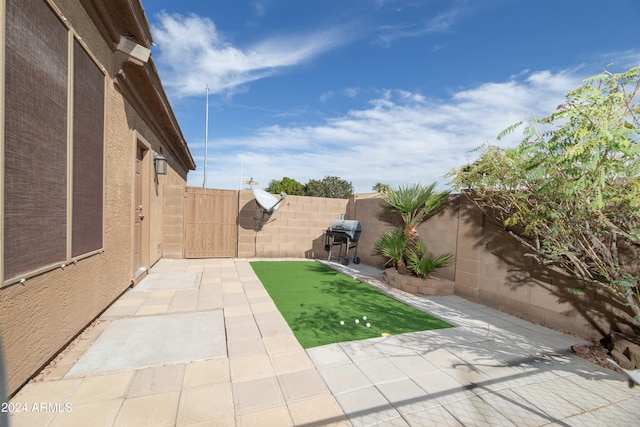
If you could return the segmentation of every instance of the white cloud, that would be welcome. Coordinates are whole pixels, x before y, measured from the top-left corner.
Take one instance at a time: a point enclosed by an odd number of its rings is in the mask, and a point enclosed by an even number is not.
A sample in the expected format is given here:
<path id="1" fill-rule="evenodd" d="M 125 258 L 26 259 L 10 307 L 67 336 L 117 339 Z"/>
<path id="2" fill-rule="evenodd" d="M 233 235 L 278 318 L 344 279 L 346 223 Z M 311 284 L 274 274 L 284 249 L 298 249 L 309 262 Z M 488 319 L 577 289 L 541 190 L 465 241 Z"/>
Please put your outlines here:
<path id="1" fill-rule="evenodd" d="M 349 38 L 343 31 L 333 28 L 306 34 L 289 35 L 271 38 L 247 47 L 238 47 L 224 37 L 212 20 L 192 14 L 187 16 L 163 13 L 157 16 L 157 21 L 153 28 L 154 39 L 158 48 L 159 62 L 163 67 L 161 71 L 163 81 L 169 92 L 179 97 L 201 94 L 208 83 L 211 92 L 231 94 L 245 90 L 248 83 L 279 73 L 282 69 L 306 63 L 325 52 L 347 42 Z"/>
<path id="2" fill-rule="evenodd" d="M 416 22 L 382 26 L 377 40 L 378 44 L 384 47 L 389 47 L 391 43 L 399 39 L 418 37 L 429 34 L 449 31 L 460 17 L 463 13 L 464 9 L 457 6 L 456 7 L 430 18 L 423 22 Z"/>
<path id="3" fill-rule="evenodd" d="M 361 90 L 355 87 L 348 87 L 339 92 L 331 90 L 327 91 L 321 94 L 319 98 L 320 102 L 325 103 L 333 99 L 339 95 L 343 95 L 348 98 L 354 99 L 360 94 Z"/>
<path id="4" fill-rule="evenodd" d="M 266 6 L 265 2 L 261 1 L 253 1 L 252 0 L 251 5 L 254 10 L 255 14 L 259 17 L 261 17 L 265 15 L 266 11 Z"/>
<path id="5" fill-rule="evenodd" d="M 320 102 L 324 103 L 330 100 L 335 96 L 335 92 L 333 91 L 328 91 L 321 94 L 320 99 L 319 97 Z"/>
<path id="6" fill-rule="evenodd" d="M 349 87 L 350 88 L 345 88 L 343 91 L 344 95 L 350 98 L 354 98 L 357 97 L 360 91 L 360 89 L 359 88 Z"/>
<path id="7" fill-rule="evenodd" d="M 304 183 L 310 179 L 320 179 L 326 175 L 335 175 L 352 182 L 357 192 L 368 192 L 377 181 L 393 185 L 416 182 L 429 183 L 435 181 L 445 184 L 444 174 L 475 159 L 478 154 L 468 152 L 486 141 L 495 142 L 496 135 L 508 126 L 534 115 L 542 116 L 553 112 L 567 91 L 580 85 L 581 79 L 567 73 L 542 71 L 523 75 L 505 82 L 489 83 L 455 93 L 447 100 L 431 100 L 421 94 L 398 90 L 385 90 L 362 109 L 353 110 L 315 125 L 301 126 L 273 126 L 262 128 L 250 137 L 215 141 L 209 154 L 209 186 L 225 188 L 238 188 L 241 158 L 244 178 L 251 176 L 265 187 L 270 180 L 287 176 Z M 515 145 L 520 139 L 520 134 L 516 133 L 499 144 Z M 191 174 L 189 180 L 195 184 L 202 181 L 201 170 Z"/>

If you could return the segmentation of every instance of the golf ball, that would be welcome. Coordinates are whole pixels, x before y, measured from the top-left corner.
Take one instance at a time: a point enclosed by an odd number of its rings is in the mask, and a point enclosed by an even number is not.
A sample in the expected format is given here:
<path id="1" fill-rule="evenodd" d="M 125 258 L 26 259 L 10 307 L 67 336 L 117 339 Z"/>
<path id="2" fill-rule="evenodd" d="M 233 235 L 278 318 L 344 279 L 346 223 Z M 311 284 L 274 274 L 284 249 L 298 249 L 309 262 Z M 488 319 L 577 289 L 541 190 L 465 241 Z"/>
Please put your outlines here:
<path id="1" fill-rule="evenodd" d="M 362 318 L 363 320 L 367 320 L 367 316 L 363 316 Z"/>
<path id="2" fill-rule="evenodd" d="M 344 325 L 344 321 L 342 319 L 340 322 L 340 325 Z"/>
<path id="3" fill-rule="evenodd" d="M 370 323 L 366 323 L 366 327 L 369 328 L 371 326 Z"/>
<path id="4" fill-rule="evenodd" d="M 358 324 L 359 323 L 359 319 L 355 319 L 355 323 Z"/>

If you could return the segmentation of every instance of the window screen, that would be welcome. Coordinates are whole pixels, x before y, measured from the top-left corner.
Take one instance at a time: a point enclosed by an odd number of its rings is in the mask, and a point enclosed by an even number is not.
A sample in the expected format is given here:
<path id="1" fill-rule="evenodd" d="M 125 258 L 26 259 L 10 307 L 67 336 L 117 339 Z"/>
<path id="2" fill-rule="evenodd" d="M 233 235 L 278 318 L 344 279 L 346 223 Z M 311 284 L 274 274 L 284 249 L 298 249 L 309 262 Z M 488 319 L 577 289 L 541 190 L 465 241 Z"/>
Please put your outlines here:
<path id="1" fill-rule="evenodd" d="M 65 260 L 66 256 L 67 188 L 67 117 L 68 31 L 43 0 L 6 0 L 6 46 L 5 131 L 4 280 Z"/>
<path id="2" fill-rule="evenodd" d="M 102 248 L 103 224 L 103 146 L 104 124 L 104 75 L 78 42 L 74 40 L 74 72 L 73 157 L 72 238 L 72 256 L 78 256 Z"/>

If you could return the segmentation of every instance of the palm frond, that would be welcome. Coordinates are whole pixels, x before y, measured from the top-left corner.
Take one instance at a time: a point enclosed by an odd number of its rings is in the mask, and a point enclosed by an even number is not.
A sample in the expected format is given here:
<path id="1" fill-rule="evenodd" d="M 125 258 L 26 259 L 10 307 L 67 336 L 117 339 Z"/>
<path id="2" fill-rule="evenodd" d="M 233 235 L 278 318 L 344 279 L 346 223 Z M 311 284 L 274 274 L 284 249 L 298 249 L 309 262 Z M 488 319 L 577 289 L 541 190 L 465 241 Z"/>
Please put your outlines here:
<path id="1" fill-rule="evenodd" d="M 436 255 L 429 251 L 427 249 L 421 239 L 418 239 L 414 249 L 408 252 L 407 256 L 408 260 L 408 266 L 419 276 L 425 278 L 429 276 L 433 271 L 448 264 L 453 258 L 453 254 L 447 253 L 439 255 Z"/>
<path id="2" fill-rule="evenodd" d="M 388 204 L 387 209 L 399 213 L 406 226 L 409 225 L 417 226 L 446 203 L 450 191 L 435 191 L 437 183 L 433 183 L 427 186 L 417 183 L 412 185 L 400 186 L 397 188 L 391 188 L 384 193 L 383 200 Z"/>
<path id="3" fill-rule="evenodd" d="M 402 225 L 385 229 L 380 237 L 375 242 L 374 247 L 378 252 L 388 259 L 385 263 L 385 265 L 392 263 L 398 264 L 402 262 L 406 246 L 406 240 Z"/>

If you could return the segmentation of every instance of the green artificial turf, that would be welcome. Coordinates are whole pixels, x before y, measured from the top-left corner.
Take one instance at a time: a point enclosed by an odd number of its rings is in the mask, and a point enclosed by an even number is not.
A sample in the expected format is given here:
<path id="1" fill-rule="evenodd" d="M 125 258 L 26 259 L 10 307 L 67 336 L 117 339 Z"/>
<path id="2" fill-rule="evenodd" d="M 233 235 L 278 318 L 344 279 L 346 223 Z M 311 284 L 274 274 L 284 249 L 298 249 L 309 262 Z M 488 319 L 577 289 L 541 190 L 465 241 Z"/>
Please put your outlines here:
<path id="1" fill-rule="evenodd" d="M 254 270 L 303 347 L 308 348 L 332 343 L 380 337 L 384 333 L 396 334 L 451 327 L 445 322 L 396 300 L 365 284 L 318 262 L 312 261 L 262 261 L 250 263 Z M 340 325 L 340 320 L 344 321 L 344 325 Z M 366 323 L 370 323 L 370 327 L 366 327 Z"/>

